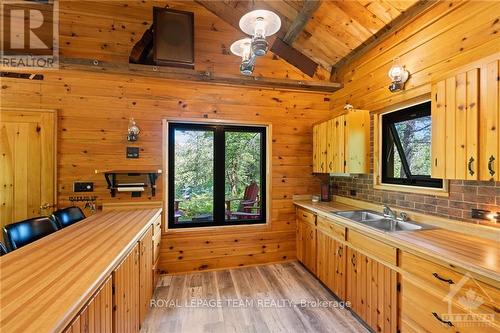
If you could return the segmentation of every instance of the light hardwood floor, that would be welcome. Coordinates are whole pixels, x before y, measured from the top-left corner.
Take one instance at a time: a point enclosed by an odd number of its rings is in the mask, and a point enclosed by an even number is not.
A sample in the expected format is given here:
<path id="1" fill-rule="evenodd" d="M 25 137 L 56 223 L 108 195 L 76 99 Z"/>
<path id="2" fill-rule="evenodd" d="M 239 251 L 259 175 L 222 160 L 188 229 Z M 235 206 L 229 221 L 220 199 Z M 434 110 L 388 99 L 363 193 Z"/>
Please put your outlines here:
<path id="1" fill-rule="evenodd" d="M 336 308 L 332 306 L 304 306 L 304 301 L 335 301 L 334 296 L 297 262 L 248 267 L 209 272 L 203 272 L 161 277 L 152 300 L 157 303 L 149 312 L 142 326 L 141 332 L 270 332 L 369 332 L 348 310 Z M 196 306 L 196 302 L 205 302 L 200 306 Z"/>

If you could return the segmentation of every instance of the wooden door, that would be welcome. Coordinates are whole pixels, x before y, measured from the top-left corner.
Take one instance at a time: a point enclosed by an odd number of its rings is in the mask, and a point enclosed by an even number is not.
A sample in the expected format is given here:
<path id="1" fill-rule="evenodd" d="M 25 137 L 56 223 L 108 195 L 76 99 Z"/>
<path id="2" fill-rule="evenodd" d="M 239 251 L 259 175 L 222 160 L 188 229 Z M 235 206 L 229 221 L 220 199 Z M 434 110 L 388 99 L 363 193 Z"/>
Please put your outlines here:
<path id="1" fill-rule="evenodd" d="M 344 135 L 345 147 L 345 167 L 343 172 L 350 173 L 369 173 L 370 169 L 369 163 L 370 161 L 370 118 L 369 111 L 365 110 L 350 110 L 344 117 L 344 121 L 345 131 Z"/>
<path id="2" fill-rule="evenodd" d="M 317 236 L 317 264 L 316 268 L 317 272 L 317 277 L 333 292 L 341 299 L 345 299 L 345 265 L 344 246 L 343 244 L 319 229 L 317 230 L 316 238 Z"/>
<path id="3" fill-rule="evenodd" d="M 500 181 L 500 82 L 498 78 L 500 75 L 500 61 L 497 60 L 482 67 L 481 72 L 481 94 L 480 117 L 480 163 L 479 168 L 481 180 L 493 180 Z"/>
<path id="4" fill-rule="evenodd" d="M 347 253 L 348 254 L 346 288 L 346 299 L 351 302 L 352 309 L 375 331 L 380 332 L 397 332 L 398 322 L 397 312 L 398 306 L 398 289 L 397 272 L 377 261 L 349 247 Z"/>
<path id="5" fill-rule="evenodd" d="M 318 140 L 319 142 L 318 146 L 319 152 L 318 150 L 319 161 L 318 159 L 319 168 L 318 172 L 323 173 L 329 172 L 327 170 L 327 151 L 328 121 L 327 121 L 320 124 L 319 123 L 318 132 Z"/>
<path id="6" fill-rule="evenodd" d="M 5 109 L 0 109 L 0 227 L 18 221 L 37 216 L 50 214 L 56 202 L 55 175 L 56 131 L 55 123 L 57 117 L 53 111 L 36 111 Z"/>
<path id="7" fill-rule="evenodd" d="M 435 178 L 469 180 L 477 180 L 479 175 L 478 161 L 479 157 L 478 150 L 479 134 L 478 130 L 479 108 L 479 69 L 474 69 L 448 78 L 433 85 L 432 116 L 432 159 L 433 163 L 432 176 Z"/>
<path id="8" fill-rule="evenodd" d="M 303 226 L 303 263 L 311 272 L 316 273 L 316 227 L 307 223 L 301 222 Z"/>
<path id="9" fill-rule="evenodd" d="M 139 321 L 141 324 L 144 320 L 149 308 L 150 300 L 152 296 L 153 292 L 153 231 L 151 226 L 148 230 L 140 240 L 139 242 L 140 254 L 140 265 L 139 269 L 140 273 L 140 307 L 139 311 L 140 311 Z"/>
<path id="10" fill-rule="evenodd" d="M 319 165 L 320 156 L 319 143 L 319 124 L 313 126 L 313 172 L 316 173 L 320 172 Z"/>
<path id="11" fill-rule="evenodd" d="M 122 262 L 113 272 L 113 283 L 115 292 L 114 297 L 113 330 L 116 333 L 135 333 L 139 331 L 139 296 L 140 292 L 139 263 L 139 244 L 137 243 Z"/>
<path id="12" fill-rule="evenodd" d="M 66 333 L 84 333 L 88 332 L 111 333 L 112 331 L 112 278 L 108 277 L 106 281 L 96 294 L 82 311 L 64 331 Z"/>

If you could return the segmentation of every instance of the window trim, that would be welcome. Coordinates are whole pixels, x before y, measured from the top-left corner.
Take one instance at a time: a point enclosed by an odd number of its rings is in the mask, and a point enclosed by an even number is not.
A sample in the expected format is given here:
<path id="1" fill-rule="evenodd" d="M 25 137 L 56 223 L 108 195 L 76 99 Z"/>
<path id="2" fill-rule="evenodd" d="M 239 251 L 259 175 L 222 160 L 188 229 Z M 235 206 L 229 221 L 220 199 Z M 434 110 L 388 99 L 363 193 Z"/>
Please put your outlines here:
<path id="1" fill-rule="evenodd" d="M 202 231 L 216 230 L 230 228 L 236 231 L 236 229 L 248 230 L 249 228 L 254 231 L 267 230 L 271 227 L 271 193 L 272 181 L 271 177 L 272 155 L 272 146 L 271 142 L 272 134 L 272 124 L 265 122 L 256 122 L 236 121 L 212 119 L 184 118 L 168 118 L 162 120 L 163 162 L 163 169 L 165 170 L 163 183 L 164 187 L 164 192 L 162 221 L 164 233 L 192 232 L 197 230 Z M 260 127 L 264 128 L 265 140 L 265 164 L 263 172 L 263 177 L 265 177 L 265 189 L 263 189 L 263 210 L 265 214 L 265 218 L 264 222 L 256 223 L 235 224 L 219 223 L 211 225 L 178 227 L 171 227 L 169 224 L 169 199 L 170 195 L 169 186 L 169 135 L 169 125 L 175 123 L 204 125 L 208 127 L 214 127 L 219 125 L 239 127 L 243 130 L 246 127 Z"/>
<path id="2" fill-rule="evenodd" d="M 398 111 L 431 101 L 430 96 L 426 95 L 422 95 L 410 100 L 387 107 L 374 113 L 373 152 L 374 169 L 373 170 L 373 188 L 379 190 L 383 190 L 403 192 L 418 194 L 422 194 L 446 197 L 449 197 L 449 181 L 444 178 L 442 188 L 431 187 L 415 186 L 404 184 L 384 183 L 382 180 L 382 160 L 383 156 L 382 137 L 382 116 L 394 112 Z"/>

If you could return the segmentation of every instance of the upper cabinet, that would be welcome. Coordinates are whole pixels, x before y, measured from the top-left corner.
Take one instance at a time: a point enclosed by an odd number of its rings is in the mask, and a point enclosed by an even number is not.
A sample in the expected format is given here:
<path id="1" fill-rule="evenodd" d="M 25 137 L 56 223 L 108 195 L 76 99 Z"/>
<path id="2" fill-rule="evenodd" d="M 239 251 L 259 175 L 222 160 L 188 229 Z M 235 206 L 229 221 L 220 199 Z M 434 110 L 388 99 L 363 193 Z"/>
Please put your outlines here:
<path id="1" fill-rule="evenodd" d="M 481 180 L 493 180 L 500 181 L 500 103 L 500 59 L 482 66 L 480 74 L 481 76 L 481 83 L 480 96 L 481 100 L 480 109 L 480 124 L 479 128 L 480 136 L 480 162 L 479 171 Z"/>
<path id="2" fill-rule="evenodd" d="M 500 167 L 498 159 L 500 154 L 500 140 L 499 129 L 500 123 L 499 61 L 497 60 L 482 66 L 447 78 L 432 85 L 432 178 L 471 180 L 499 180 Z"/>
<path id="3" fill-rule="evenodd" d="M 313 127 L 313 172 L 320 173 L 369 173 L 369 160 L 370 116 L 368 110 L 350 110 L 348 113 L 318 124 Z"/>
<path id="4" fill-rule="evenodd" d="M 432 178 L 471 180 L 478 180 L 478 120 L 479 98 L 479 69 L 474 69 L 440 81 L 434 84 L 432 90 Z"/>

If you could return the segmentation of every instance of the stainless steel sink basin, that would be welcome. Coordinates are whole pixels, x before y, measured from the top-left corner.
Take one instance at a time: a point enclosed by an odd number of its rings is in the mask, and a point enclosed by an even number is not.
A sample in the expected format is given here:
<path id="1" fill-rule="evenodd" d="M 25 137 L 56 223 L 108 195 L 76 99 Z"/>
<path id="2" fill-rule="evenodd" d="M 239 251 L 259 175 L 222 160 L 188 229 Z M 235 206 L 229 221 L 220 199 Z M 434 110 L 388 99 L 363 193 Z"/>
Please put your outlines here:
<path id="1" fill-rule="evenodd" d="M 350 211 L 345 211 L 331 212 L 334 214 L 351 220 L 355 222 L 360 223 L 369 227 L 386 232 L 411 231 L 425 230 L 435 228 L 434 226 L 423 224 L 419 224 L 409 221 L 404 221 L 397 219 L 387 218 L 382 214 L 374 211 L 368 210 L 354 210 Z"/>

